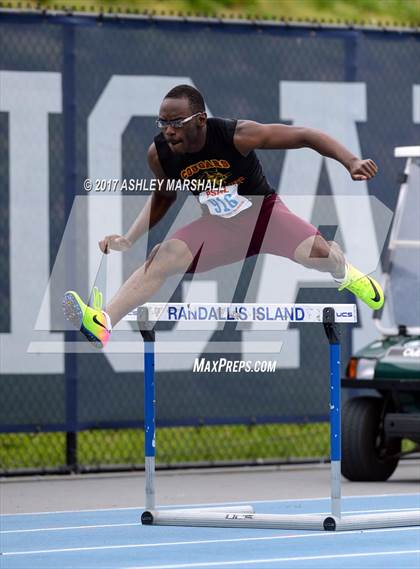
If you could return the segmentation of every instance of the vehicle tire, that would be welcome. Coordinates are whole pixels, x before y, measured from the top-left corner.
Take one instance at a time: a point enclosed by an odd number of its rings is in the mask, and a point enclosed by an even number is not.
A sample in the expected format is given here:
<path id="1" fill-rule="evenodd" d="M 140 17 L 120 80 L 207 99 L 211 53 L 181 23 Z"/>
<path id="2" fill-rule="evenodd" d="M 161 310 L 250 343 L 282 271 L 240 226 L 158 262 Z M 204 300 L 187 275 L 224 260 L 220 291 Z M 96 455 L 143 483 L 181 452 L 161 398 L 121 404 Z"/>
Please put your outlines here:
<path id="1" fill-rule="evenodd" d="M 342 414 L 342 473 L 349 481 L 385 481 L 391 476 L 398 464 L 399 459 L 392 456 L 401 451 L 401 439 L 391 439 L 385 445 L 381 420 L 384 401 L 381 397 L 356 397 L 348 400 L 343 407 Z"/>

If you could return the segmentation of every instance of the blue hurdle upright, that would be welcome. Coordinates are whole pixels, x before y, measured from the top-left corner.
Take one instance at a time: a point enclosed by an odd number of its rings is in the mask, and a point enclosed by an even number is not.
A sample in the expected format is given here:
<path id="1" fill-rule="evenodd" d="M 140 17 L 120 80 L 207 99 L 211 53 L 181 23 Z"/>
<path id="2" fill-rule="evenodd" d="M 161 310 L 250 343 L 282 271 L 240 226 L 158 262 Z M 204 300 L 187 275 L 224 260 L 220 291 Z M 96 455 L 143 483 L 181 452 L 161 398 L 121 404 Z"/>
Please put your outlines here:
<path id="1" fill-rule="evenodd" d="M 340 380 L 341 376 L 340 343 L 338 324 L 357 323 L 357 310 L 355 305 L 293 304 L 216 304 L 148 303 L 127 315 L 126 320 L 136 321 L 144 341 L 145 445 L 145 510 L 140 518 L 143 525 L 160 525 L 281 529 L 322 530 L 330 531 L 353 530 L 420 525 L 420 510 L 374 514 L 342 515 L 341 510 L 341 421 Z M 240 320 L 255 321 L 255 308 L 262 307 L 266 310 L 283 311 L 282 322 L 315 322 L 322 323 L 329 342 L 330 402 L 331 511 L 330 515 L 311 514 L 287 515 L 255 513 L 252 506 L 221 507 L 198 509 L 162 510 L 156 509 L 155 494 L 155 365 L 155 326 L 158 321 L 174 321 L 191 322 L 191 327 L 201 314 L 208 315 L 209 322 L 233 320 L 241 313 Z"/>

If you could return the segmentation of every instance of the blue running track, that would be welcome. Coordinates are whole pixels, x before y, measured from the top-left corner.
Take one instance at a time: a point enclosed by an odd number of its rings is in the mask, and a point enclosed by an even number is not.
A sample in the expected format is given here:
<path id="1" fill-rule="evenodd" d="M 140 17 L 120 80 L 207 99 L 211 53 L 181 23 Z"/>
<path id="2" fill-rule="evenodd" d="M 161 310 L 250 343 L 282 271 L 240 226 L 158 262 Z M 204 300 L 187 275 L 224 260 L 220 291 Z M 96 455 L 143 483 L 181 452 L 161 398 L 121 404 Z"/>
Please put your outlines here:
<path id="1" fill-rule="evenodd" d="M 5 569 L 29 569 L 152 568 L 156 569 L 207 568 L 298 568 L 321 569 L 420 568 L 420 527 L 382 529 L 334 533 L 324 532 L 142 526 L 139 522 L 141 510 L 137 508 L 9 515 L 2 516 L 0 530 L 1 547 L 0 568 Z M 401 494 L 343 498 L 343 514 L 410 510 L 420 508 L 420 494 Z M 328 513 L 329 499 L 306 499 L 298 501 L 269 501 L 252 503 L 258 513 Z"/>

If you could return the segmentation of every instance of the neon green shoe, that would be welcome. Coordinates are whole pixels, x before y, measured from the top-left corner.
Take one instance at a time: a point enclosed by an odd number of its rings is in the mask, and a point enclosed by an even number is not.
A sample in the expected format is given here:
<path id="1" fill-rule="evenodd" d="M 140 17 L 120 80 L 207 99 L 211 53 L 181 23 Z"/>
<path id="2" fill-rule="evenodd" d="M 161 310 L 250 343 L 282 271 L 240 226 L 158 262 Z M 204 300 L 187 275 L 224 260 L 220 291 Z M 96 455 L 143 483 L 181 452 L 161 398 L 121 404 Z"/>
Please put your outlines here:
<path id="1" fill-rule="evenodd" d="M 102 294 L 97 287 L 93 287 L 93 307 L 86 305 L 75 291 L 67 291 L 63 298 L 62 304 L 65 317 L 78 329 L 80 330 L 93 345 L 99 349 L 105 347 L 110 335 L 111 327 L 109 316 L 102 309 L 102 305 L 103 299 Z"/>
<path id="2" fill-rule="evenodd" d="M 361 300 L 374 310 L 379 310 L 384 305 L 384 293 L 379 283 L 371 277 L 364 274 L 347 262 L 347 274 L 345 282 L 341 284 L 338 290 L 341 291 L 345 289 L 350 291 Z"/>

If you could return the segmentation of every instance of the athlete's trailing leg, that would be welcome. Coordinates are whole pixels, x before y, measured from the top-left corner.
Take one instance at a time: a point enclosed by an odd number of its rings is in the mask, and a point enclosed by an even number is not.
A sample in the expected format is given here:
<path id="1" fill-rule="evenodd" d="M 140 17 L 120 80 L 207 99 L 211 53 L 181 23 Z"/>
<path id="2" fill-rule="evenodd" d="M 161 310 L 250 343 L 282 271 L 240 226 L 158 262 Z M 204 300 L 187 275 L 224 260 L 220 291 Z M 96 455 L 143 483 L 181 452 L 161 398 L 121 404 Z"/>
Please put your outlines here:
<path id="1" fill-rule="evenodd" d="M 377 281 L 372 277 L 364 274 L 353 266 L 347 261 L 340 247 L 334 242 L 328 242 L 319 234 L 303 241 L 295 250 L 295 261 L 309 268 L 331 273 L 333 277 L 339 286 L 338 291 L 346 289 L 350 291 L 372 309 L 377 310 L 383 306 L 384 302 L 384 295 L 381 287 Z"/>

